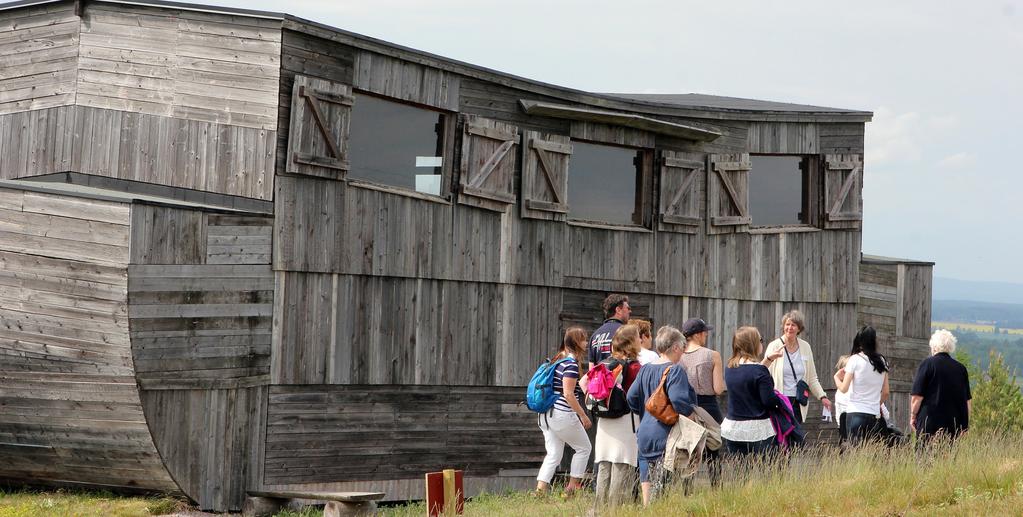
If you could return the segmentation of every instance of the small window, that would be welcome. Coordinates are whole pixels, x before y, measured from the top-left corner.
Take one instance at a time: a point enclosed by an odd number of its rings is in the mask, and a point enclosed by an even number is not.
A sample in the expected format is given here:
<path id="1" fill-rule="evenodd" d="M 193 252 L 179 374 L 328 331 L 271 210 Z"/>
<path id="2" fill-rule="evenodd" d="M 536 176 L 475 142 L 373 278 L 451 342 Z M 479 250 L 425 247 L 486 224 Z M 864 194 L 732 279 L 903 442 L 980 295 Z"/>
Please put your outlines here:
<path id="1" fill-rule="evenodd" d="M 750 155 L 752 169 L 749 172 L 749 211 L 753 226 L 777 226 L 810 224 L 807 192 L 809 173 L 812 163 L 811 157 L 794 155 Z"/>
<path id="2" fill-rule="evenodd" d="M 377 97 L 356 93 L 352 111 L 351 122 L 348 178 L 367 180 L 372 182 L 405 188 L 432 195 L 441 195 L 444 164 L 445 114 L 411 105 L 388 101 Z"/>
<path id="3" fill-rule="evenodd" d="M 573 151 L 569 164 L 568 187 L 569 217 L 574 220 L 626 225 L 643 225 L 643 186 L 642 182 L 646 151 L 629 148 L 573 141 Z"/>

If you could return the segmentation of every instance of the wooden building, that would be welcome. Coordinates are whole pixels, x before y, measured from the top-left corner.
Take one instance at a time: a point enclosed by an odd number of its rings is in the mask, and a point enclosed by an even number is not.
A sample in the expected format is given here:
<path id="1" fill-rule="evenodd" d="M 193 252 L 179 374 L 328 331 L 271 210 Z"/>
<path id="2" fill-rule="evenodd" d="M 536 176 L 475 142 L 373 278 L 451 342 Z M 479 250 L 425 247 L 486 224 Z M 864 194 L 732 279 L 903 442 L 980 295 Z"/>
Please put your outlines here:
<path id="1" fill-rule="evenodd" d="M 869 112 L 699 95 L 627 95 L 587 93 L 504 74 L 285 15 L 178 3 L 39 0 L 0 6 L 0 477 L 8 481 L 181 491 L 207 509 L 237 509 L 247 489 L 382 489 L 392 498 L 422 497 L 422 473 L 446 467 L 465 468 L 467 491 L 530 486 L 544 452 L 534 416 L 519 405 L 526 380 L 569 325 L 599 326 L 601 301 L 609 291 L 629 293 L 635 313 L 659 326 L 699 315 L 719 326 L 710 343 L 728 356 L 733 328 L 748 323 L 776 336 L 781 314 L 795 307 L 805 312 L 818 365 L 833 365 L 862 322 L 875 322 L 906 360 L 917 358 L 928 320 L 930 268 L 861 259 L 863 135 Z"/>

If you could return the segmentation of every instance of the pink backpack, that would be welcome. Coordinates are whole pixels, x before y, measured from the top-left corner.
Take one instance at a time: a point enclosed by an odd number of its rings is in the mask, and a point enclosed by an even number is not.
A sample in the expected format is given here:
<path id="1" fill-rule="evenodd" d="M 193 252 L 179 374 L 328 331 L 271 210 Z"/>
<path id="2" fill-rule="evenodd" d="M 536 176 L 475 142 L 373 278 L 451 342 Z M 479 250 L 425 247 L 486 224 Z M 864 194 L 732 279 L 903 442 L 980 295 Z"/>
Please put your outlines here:
<path id="1" fill-rule="evenodd" d="M 591 369 L 588 375 L 589 379 L 587 389 L 590 399 L 594 401 L 602 401 L 607 399 L 616 385 L 616 380 L 622 369 L 622 366 L 617 366 L 613 372 L 609 370 L 604 363 L 599 363 Z"/>

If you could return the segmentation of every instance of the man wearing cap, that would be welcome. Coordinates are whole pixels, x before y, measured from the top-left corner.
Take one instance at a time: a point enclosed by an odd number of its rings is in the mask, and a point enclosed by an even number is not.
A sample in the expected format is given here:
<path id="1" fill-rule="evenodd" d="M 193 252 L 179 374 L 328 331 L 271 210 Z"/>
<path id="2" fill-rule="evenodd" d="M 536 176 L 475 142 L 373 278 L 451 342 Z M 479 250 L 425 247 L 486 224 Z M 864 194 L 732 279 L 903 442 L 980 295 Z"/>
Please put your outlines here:
<path id="1" fill-rule="evenodd" d="M 619 327 L 629 320 L 631 313 L 628 296 L 616 293 L 612 293 L 606 297 L 602 305 L 606 321 L 591 335 L 589 353 L 589 365 L 591 369 L 597 364 L 610 357 L 612 340 Z"/>
<path id="2" fill-rule="evenodd" d="M 716 397 L 725 391 L 723 372 L 723 365 L 720 353 L 705 347 L 711 330 L 715 328 L 700 318 L 691 318 L 683 324 L 682 331 L 686 341 L 684 352 L 679 362 L 686 371 L 689 381 L 696 393 L 698 407 L 702 408 L 719 424 L 724 420 Z M 717 451 L 708 451 L 708 470 L 712 486 L 719 486 L 721 467 Z"/>

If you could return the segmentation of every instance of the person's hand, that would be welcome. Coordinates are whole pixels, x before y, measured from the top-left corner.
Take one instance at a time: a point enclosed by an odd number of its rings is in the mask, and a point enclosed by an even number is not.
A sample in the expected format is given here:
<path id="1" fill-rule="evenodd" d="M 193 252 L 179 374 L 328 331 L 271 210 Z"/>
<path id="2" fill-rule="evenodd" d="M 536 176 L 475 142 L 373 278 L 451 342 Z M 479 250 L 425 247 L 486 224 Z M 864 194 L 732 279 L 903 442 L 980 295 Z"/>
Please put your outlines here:
<path id="1" fill-rule="evenodd" d="M 781 347 L 774 352 L 768 355 L 766 355 L 766 359 L 770 360 L 768 361 L 773 361 L 779 359 L 784 353 Z"/>
<path id="2" fill-rule="evenodd" d="M 826 408 L 830 413 L 832 410 L 832 404 L 830 400 L 826 397 L 825 397 L 821 399 L 821 402 L 824 408 Z"/>
<path id="3" fill-rule="evenodd" d="M 694 422 L 696 422 L 698 423 L 697 415 L 696 415 L 695 411 L 693 411 L 686 417 L 689 419 Z"/>
<path id="4" fill-rule="evenodd" d="M 592 423 L 589 417 L 583 414 L 580 418 L 582 424 L 584 428 L 584 429 L 588 430 L 592 427 Z"/>
<path id="5" fill-rule="evenodd" d="M 909 420 L 909 425 L 910 429 L 914 432 L 916 432 L 915 421 L 915 416 L 911 416 Z"/>

